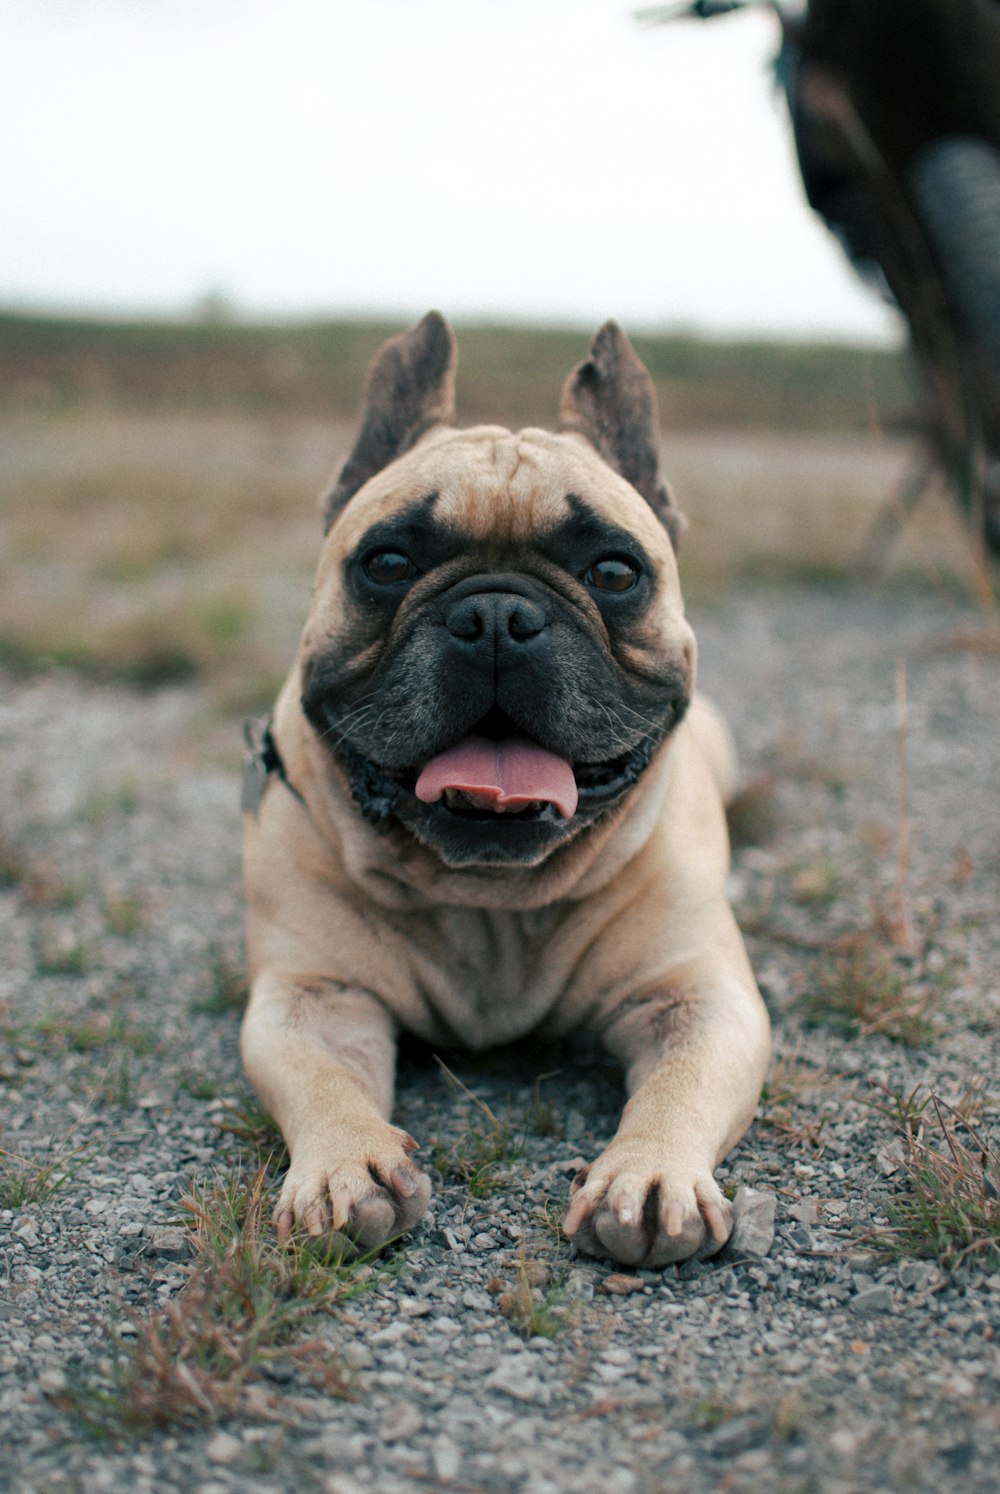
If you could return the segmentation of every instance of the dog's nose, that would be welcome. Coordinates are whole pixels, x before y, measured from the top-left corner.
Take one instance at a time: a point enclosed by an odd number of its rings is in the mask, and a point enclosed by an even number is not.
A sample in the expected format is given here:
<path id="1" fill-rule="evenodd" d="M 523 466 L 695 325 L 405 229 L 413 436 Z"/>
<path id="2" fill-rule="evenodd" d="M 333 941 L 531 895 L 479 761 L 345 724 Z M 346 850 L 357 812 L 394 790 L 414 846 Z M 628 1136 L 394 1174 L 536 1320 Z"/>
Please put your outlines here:
<path id="1" fill-rule="evenodd" d="M 509 639 L 517 643 L 529 642 L 544 630 L 548 620 L 543 607 L 526 597 L 514 593 L 488 592 L 469 595 L 453 603 L 446 612 L 444 619 L 447 629 L 456 640 L 469 643 L 490 640 L 497 646 Z"/>

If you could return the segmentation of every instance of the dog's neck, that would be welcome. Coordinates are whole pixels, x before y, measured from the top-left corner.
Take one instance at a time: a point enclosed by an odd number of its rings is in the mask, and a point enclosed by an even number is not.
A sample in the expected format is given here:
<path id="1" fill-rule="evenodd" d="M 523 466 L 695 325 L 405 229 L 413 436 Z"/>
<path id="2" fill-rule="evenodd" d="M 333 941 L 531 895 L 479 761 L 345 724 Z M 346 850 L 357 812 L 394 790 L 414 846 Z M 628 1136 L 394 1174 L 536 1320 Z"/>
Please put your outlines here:
<path id="1" fill-rule="evenodd" d="M 289 769 L 319 832 L 326 841 L 346 882 L 375 904 L 400 911 L 459 907 L 529 913 L 593 895 L 623 874 L 629 862 L 636 862 L 636 876 L 641 876 L 642 853 L 661 818 L 672 775 L 674 738 L 666 741 L 625 799 L 534 867 L 490 866 L 450 868 L 398 823 L 378 829 L 361 821 L 342 783 L 339 792 L 329 793 L 329 778 L 343 773 L 316 741 L 300 731 L 288 751 Z M 392 842 L 393 855 L 386 856 L 387 836 Z"/>

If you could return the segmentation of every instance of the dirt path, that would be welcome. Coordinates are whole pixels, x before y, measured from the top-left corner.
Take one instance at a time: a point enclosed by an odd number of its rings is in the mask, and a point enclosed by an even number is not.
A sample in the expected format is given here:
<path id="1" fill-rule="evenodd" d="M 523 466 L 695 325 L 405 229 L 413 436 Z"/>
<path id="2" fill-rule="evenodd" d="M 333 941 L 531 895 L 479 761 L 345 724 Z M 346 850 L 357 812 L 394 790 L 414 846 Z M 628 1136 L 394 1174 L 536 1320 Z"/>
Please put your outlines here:
<path id="1" fill-rule="evenodd" d="M 972 1154 L 996 1125 L 1000 949 L 1000 657 L 975 616 L 927 593 L 837 589 L 755 593 L 697 617 L 704 682 L 732 719 L 755 791 L 742 813 L 758 836 L 736 854 L 732 887 L 775 1024 L 778 1059 L 756 1126 L 723 1168 L 725 1182 L 777 1198 L 777 1227 L 770 1250 L 633 1278 L 572 1255 L 553 1227 L 575 1166 L 608 1139 L 620 1099 L 617 1077 L 592 1055 L 520 1049 L 474 1065 L 449 1056 L 456 1079 L 491 1109 L 495 1122 L 422 1051 L 404 1059 L 398 1112 L 437 1169 L 434 1213 L 403 1252 L 367 1274 L 360 1293 L 226 1380 L 223 1330 L 199 1359 L 150 1351 L 150 1316 L 177 1300 L 191 1263 L 181 1198 L 193 1186 L 219 1212 L 223 1178 L 253 1171 L 253 1146 L 219 1127 L 247 1102 L 236 1054 L 241 927 L 236 797 L 237 723 L 214 724 L 196 690 L 143 695 L 86 686 L 70 675 L 2 684 L 0 722 L 4 801 L 0 893 L 4 1186 L 0 1223 L 0 1414 L 12 1447 L 0 1484 L 18 1490 L 372 1490 L 684 1491 L 993 1489 L 998 1450 L 1000 1266 L 973 1255 L 953 1273 L 911 1252 L 899 1260 L 870 1248 L 889 1237 L 889 1212 L 909 1197 L 902 1144 L 887 1111 L 935 1095 L 974 1107 L 976 1138 L 942 1114 Z M 905 733 L 899 732 L 899 661 L 905 661 Z M 175 1364 L 202 1390 L 184 1403 Z M 947 1154 L 929 1104 L 926 1139 Z M 900 814 L 900 745 L 905 744 L 907 801 Z M 900 884 L 900 828 L 908 830 L 908 867 Z M 137 1374 L 136 1344 L 151 1366 L 146 1380 Z"/>

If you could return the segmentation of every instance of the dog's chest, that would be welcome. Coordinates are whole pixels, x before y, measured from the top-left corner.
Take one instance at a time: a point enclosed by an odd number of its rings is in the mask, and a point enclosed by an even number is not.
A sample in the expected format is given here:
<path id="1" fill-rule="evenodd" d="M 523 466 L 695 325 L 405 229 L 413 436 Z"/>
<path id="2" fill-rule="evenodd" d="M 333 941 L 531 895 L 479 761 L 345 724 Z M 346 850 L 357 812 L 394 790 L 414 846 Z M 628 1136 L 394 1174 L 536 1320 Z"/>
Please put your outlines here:
<path id="1" fill-rule="evenodd" d="M 420 975 L 421 993 L 433 1016 L 465 1047 L 481 1048 L 517 1039 L 537 1027 L 561 995 L 567 978 L 561 960 L 553 959 L 554 934 L 559 920 L 551 910 L 516 914 L 467 909 L 444 910 L 435 921 L 433 936 L 424 944 Z"/>

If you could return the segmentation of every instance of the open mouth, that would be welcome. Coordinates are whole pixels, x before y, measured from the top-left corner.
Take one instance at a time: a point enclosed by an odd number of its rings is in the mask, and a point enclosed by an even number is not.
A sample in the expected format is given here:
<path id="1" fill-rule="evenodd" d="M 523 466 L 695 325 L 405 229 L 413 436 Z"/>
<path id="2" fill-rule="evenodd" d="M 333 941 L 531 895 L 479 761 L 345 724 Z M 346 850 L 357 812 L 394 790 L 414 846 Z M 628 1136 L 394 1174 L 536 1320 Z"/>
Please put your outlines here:
<path id="1" fill-rule="evenodd" d="M 457 820 L 490 823 L 546 823 L 565 828 L 583 812 L 588 818 L 616 800 L 640 777 L 661 738 L 649 735 L 630 750 L 614 758 L 596 763 L 575 762 L 545 747 L 491 714 L 455 743 L 420 766 L 391 773 L 341 744 L 356 799 L 368 817 L 380 823 L 414 797 L 426 812 Z"/>
<path id="2" fill-rule="evenodd" d="M 571 819 L 578 805 L 578 791 L 572 764 L 565 758 L 545 748 L 520 733 L 489 737 L 475 731 L 434 757 L 423 767 L 413 787 L 416 798 L 427 805 L 442 802 L 451 812 L 465 814 L 538 814 L 550 806 L 564 819 Z"/>

